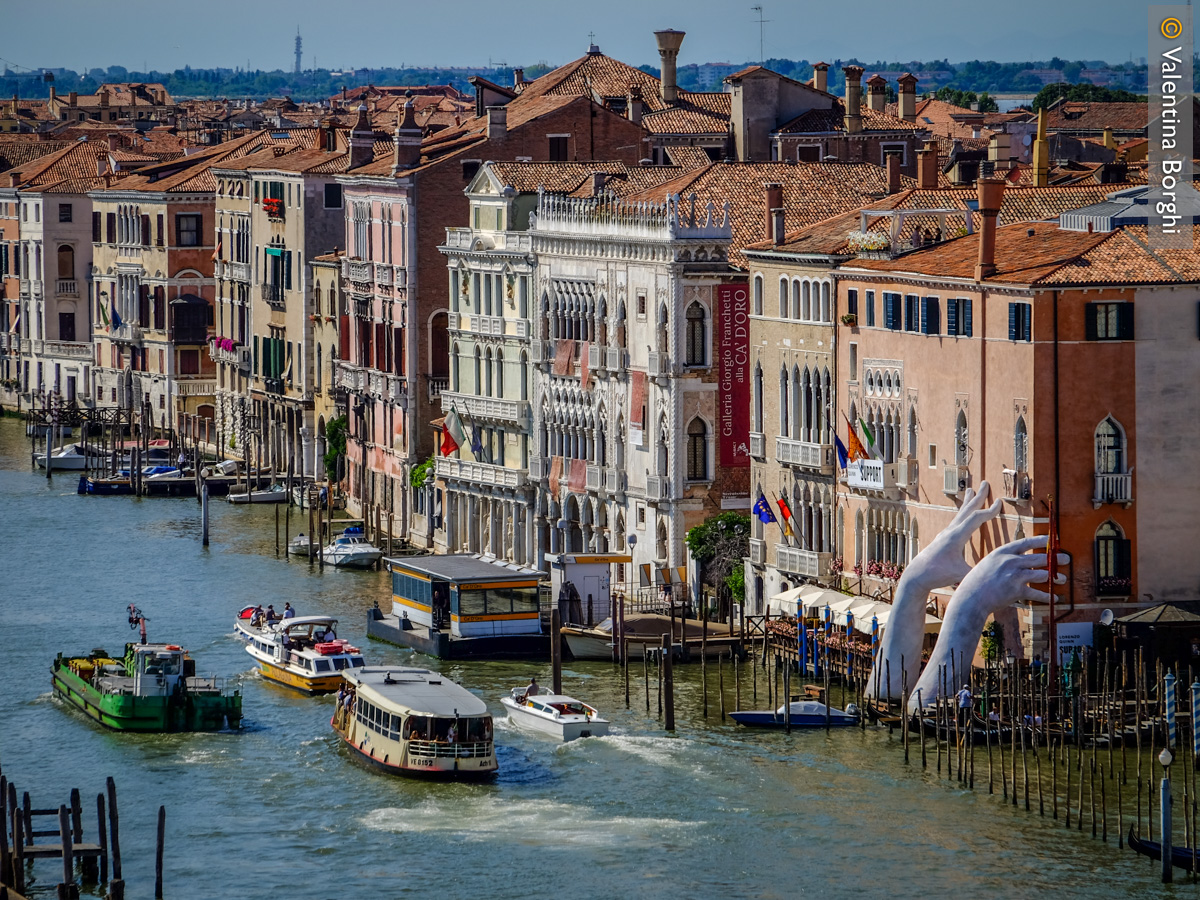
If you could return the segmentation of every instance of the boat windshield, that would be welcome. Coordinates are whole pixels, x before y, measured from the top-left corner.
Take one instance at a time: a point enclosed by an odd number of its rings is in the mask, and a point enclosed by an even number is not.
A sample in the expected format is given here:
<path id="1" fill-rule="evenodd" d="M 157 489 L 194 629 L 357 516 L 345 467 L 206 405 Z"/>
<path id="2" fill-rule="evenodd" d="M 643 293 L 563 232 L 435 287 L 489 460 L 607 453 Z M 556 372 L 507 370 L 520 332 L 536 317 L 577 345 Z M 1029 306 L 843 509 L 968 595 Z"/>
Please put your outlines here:
<path id="1" fill-rule="evenodd" d="M 414 715 L 407 718 L 404 725 L 404 737 L 411 741 L 430 741 L 440 743 L 471 743 L 492 740 L 492 716 L 468 717 L 438 717 Z"/>
<path id="2" fill-rule="evenodd" d="M 583 704 L 578 702 L 558 702 L 550 704 L 553 709 L 562 714 L 567 715 L 589 715 L 591 711 Z"/>

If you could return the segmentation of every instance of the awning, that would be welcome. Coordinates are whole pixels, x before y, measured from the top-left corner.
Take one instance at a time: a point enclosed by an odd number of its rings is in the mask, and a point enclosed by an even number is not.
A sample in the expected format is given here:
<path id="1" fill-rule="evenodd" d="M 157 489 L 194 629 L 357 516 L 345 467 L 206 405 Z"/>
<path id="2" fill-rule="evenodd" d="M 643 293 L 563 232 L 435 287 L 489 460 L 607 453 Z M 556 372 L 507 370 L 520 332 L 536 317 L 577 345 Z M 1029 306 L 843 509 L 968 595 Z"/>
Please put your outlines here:
<path id="1" fill-rule="evenodd" d="M 864 599 L 860 597 L 850 597 L 837 591 L 823 589 L 804 596 L 803 601 L 806 615 L 822 617 L 824 608 L 827 604 L 836 612 L 835 605 L 848 601 L 852 603 L 856 601 L 860 602 Z"/>

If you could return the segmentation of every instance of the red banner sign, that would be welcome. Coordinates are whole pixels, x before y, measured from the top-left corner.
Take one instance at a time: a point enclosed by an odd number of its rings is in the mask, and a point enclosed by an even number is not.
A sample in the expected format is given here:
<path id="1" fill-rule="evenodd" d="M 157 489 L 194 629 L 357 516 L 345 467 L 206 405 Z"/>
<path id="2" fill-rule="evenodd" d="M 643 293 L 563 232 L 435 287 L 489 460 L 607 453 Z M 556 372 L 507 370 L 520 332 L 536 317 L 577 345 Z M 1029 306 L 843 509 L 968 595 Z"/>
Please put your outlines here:
<path id="1" fill-rule="evenodd" d="M 749 340 L 749 297 L 747 284 L 721 284 L 717 287 L 716 338 L 719 380 L 719 464 L 724 467 L 749 467 L 750 372 L 748 362 Z"/>

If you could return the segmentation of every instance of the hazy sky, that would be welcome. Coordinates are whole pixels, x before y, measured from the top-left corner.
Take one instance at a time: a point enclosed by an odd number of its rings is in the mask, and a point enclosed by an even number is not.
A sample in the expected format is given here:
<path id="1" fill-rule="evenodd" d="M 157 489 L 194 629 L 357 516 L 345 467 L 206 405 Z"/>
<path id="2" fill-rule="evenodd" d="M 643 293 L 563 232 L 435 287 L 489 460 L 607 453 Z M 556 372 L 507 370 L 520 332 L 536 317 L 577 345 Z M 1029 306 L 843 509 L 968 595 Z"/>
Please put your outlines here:
<path id="1" fill-rule="evenodd" d="M 679 63 L 757 60 L 760 28 L 753 0 L 532 0 L 517 3 L 488 0 L 178 0 L 125 0 L 115 5 L 86 0 L 3 0 L 5 22 L 0 32 L 0 55 L 9 65 L 82 69 L 117 64 L 134 70 L 210 67 L 292 68 L 296 25 L 303 35 L 303 66 L 328 68 L 415 65 L 459 65 L 564 63 L 585 53 L 590 31 L 603 52 L 633 64 L 658 63 L 652 30 L 670 27 L 687 31 Z M 832 60 L 856 56 L 866 61 L 947 58 L 951 60 L 1102 59 L 1117 62 L 1146 55 L 1146 6 L 1129 0 L 1008 0 L 984 3 L 977 0 L 806 0 L 763 0 L 765 56 Z"/>

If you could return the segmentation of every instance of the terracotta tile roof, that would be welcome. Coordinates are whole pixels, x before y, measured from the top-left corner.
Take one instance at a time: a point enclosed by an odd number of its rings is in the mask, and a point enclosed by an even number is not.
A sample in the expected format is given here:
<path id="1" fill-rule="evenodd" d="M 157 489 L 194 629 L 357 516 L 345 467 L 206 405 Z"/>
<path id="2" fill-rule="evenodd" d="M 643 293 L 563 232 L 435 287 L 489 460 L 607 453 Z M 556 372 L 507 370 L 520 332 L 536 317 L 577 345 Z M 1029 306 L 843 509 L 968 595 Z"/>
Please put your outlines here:
<path id="1" fill-rule="evenodd" d="M 341 250 L 334 250 L 334 251 L 313 257 L 310 261 L 314 262 L 337 262 L 346 254 Z"/>
<path id="2" fill-rule="evenodd" d="M 777 163 L 715 163 L 628 197 L 631 201 L 648 200 L 661 203 L 670 193 L 685 197 L 693 193 L 704 202 L 711 200 L 720 206 L 726 201 L 730 202 L 733 232 L 731 263 L 746 266 L 741 249 L 766 237 L 764 183 L 777 182 L 783 185 L 786 230 L 794 230 L 827 219 L 830 215 L 857 209 L 886 195 L 887 173 L 880 167 L 868 164 L 806 163 Z M 904 184 L 911 187 L 914 180 L 905 177 Z"/>
<path id="3" fill-rule="evenodd" d="M 1094 102 L 1060 101 L 1047 110 L 1047 129 L 1060 132 L 1083 131 L 1101 132 L 1108 126 L 1116 131 L 1145 133 L 1148 126 L 1148 105 L 1144 102 Z"/>
<path id="4" fill-rule="evenodd" d="M 84 178 L 92 178 L 99 173 L 99 161 L 106 158 L 108 150 L 107 145 L 94 142 L 73 142 L 63 150 L 42 157 L 10 170 L 7 175 L 18 178 L 21 184 L 31 186 L 48 185 L 65 179 Z"/>
<path id="5" fill-rule="evenodd" d="M 70 147 L 73 142 L 57 141 L 27 140 L 0 140 L 0 173 Z"/>
<path id="6" fill-rule="evenodd" d="M 103 176 L 75 177 L 52 183 L 23 189 L 32 192 L 52 194 L 84 194 L 94 190 L 110 187 L 120 189 L 125 180 L 129 176 L 125 173 L 115 173 L 108 177 Z"/>
<path id="7" fill-rule="evenodd" d="M 727 134 L 730 115 L 731 95 L 726 93 L 712 94 L 697 94 L 682 92 L 676 105 L 643 115 L 642 126 L 652 134 L 718 134 L 723 135 Z"/>
<path id="8" fill-rule="evenodd" d="M 626 97 L 630 85 L 635 84 L 641 86 L 643 102 L 647 111 L 656 111 L 666 106 L 660 95 L 660 83 L 657 77 L 600 53 L 590 53 L 527 83 L 518 98 L 539 97 L 550 95 L 589 96 L 594 94 L 602 98 Z"/>
<path id="9" fill-rule="evenodd" d="M 587 163 L 565 162 L 497 162 L 489 164 L 491 171 L 504 185 L 510 186 L 519 193 L 532 193 L 543 187 L 548 192 L 569 193 L 577 188 L 595 172 L 600 172 L 623 175 L 628 169 L 623 162 L 600 162 Z"/>
<path id="10" fill-rule="evenodd" d="M 775 130 L 780 134 L 840 133 L 845 131 L 844 117 L 845 113 L 844 101 L 836 97 L 833 109 L 818 109 L 810 110 Z M 925 131 L 924 125 L 910 123 L 896 116 L 873 110 L 863 106 L 861 112 L 863 132 L 890 131 Z"/>
<path id="11" fill-rule="evenodd" d="M 673 165 L 689 170 L 709 165 L 714 161 L 703 148 L 692 146 L 669 146 L 665 148 L 668 157 Z"/>
<path id="12" fill-rule="evenodd" d="M 931 98 L 918 101 L 915 107 L 915 123 L 940 137 L 972 139 L 974 127 L 984 128 L 988 124 L 990 115 L 962 108 L 941 100 Z M 897 104 L 888 104 L 888 111 L 894 113 Z"/>

